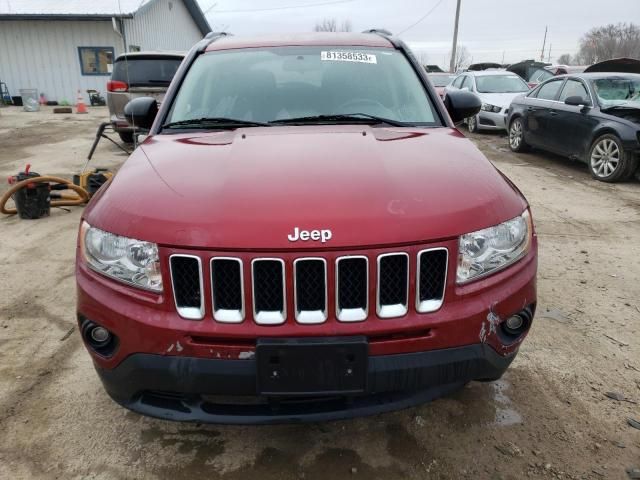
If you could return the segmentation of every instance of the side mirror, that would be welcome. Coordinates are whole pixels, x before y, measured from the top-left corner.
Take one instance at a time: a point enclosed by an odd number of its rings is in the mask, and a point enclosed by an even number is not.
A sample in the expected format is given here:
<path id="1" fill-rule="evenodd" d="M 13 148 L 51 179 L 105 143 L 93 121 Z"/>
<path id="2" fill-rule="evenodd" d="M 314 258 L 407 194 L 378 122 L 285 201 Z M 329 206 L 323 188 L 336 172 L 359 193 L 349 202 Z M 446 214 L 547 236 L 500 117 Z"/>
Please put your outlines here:
<path id="1" fill-rule="evenodd" d="M 136 128 L 144 129 L 146 130 L 150 129 L 158 112 L 158 108 L 156 99 L 151 97 L 138 97 L 128 102 L 124 108 L 124 114 L 128 123 Z"/>
<path id="2" fill-rule="evenodd" d="M 564 103 L 567 105 L 574 106 L 590 106 L 590 102 L 589 102 L 582 97 L 580 96 L 571 96 L 566 98 Z"/>
<path id="3" fill-rule="evenodd" d="M 475 116 L 481 110 L 481 101 L 479 97 L 468 91 L 459 90 L 447 92 L 444 102 L 446 108 L 454 124 L 458 124 L 467 118 Z"/>

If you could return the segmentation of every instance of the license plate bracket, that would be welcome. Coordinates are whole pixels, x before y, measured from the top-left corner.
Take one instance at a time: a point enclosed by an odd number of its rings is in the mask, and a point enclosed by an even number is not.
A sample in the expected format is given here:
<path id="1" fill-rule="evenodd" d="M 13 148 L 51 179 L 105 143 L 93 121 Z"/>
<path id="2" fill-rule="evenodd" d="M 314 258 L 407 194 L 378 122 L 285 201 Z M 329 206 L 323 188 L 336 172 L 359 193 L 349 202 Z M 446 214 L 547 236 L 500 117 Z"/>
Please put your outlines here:
<path id="1" fill-rule="evenodd" d="M 340 394 L 355 394 L 365 392 L 366 386 L 368 359 L 368 344 L 365 336 L 356 337 L 319 338 L 258 339 L 256 346 L 257 390 L 260 395 L 283 396 L 323 395 Z"/>

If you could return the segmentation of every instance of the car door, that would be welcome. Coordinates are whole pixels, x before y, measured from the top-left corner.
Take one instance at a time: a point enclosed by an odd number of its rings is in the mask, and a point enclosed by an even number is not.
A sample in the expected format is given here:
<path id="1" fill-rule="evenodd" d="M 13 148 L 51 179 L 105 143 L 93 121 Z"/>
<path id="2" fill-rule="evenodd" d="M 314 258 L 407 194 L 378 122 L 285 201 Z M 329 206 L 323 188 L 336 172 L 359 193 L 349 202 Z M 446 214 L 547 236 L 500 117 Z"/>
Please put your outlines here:
<path id="1" fill-rule="evenodd" d="M 562 88 L 558 98 L 558 102 L 549 112 L 549 132 L 548 137 L 555 151 L 567 156 L 576 156 L 581 157 L 585 150 L 584 146 L 590 137 L 597 120 L 589 115 L 592 100 L 586 85 L 583 81 L 577 78 L 568 78 Z M 585 101 L 585 106 L 578 106 L 568 105 L 564 103 L 566 99 L 573 96 L 581 96 Z"/>
<path id="2" fill-rule="evenodd" d="M 525 138 L 528 143 L 548 149 L 553 150 L 553 147 L 549 145 L 549 127 L 550 109 L 557 107 L 557 100 L 564 78 L 559 79 L 553 79 L 546 82 L 539 87 L 536 92 L 528 97 L 526 109 L 525 133 Z"/>

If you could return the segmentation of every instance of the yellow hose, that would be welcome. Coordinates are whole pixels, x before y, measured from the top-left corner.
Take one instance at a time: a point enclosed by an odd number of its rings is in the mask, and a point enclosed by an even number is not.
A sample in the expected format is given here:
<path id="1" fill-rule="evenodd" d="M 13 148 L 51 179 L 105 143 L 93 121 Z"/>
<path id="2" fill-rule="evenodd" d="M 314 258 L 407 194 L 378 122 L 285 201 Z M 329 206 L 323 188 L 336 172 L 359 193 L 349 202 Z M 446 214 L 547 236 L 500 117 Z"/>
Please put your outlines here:
<path id="1" fill-rule="evenodd" d="M 15 184 L 6 192 L 0 198 L 0 212 L 7 215 L 12 215 L 17 214 L 17 209 L 13 208 L 5 208 L 8 200 L 14 193 L 30 184 L 37 183 L 50 182 L 58 184 L 66 184 L 69 190 L 73 190 L 78 196 L 62 195 L 63 199 L 51 201 L 51 207 L 70 206 L 75 206 L 85 204 L 89 199 L 89 193 L 84 189 L 74 184 L 70 181 L 59 177 L 51 176 L 41 176 L 26 179 Z"/>

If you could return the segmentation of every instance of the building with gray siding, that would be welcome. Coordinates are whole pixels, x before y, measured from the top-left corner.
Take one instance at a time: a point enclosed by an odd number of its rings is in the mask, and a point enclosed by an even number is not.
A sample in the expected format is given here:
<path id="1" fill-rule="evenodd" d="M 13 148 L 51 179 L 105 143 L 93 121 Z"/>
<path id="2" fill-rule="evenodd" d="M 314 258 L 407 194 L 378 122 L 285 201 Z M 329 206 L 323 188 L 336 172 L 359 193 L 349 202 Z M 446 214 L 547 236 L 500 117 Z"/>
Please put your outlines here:
<path id="1" fill-rule="evenodd" d="M 12 96 L 18 96 L 20 89 L 35 88 L 49 100 L 75 102 L 77 90 L 81 90 L 88 102 L 86 90 L 93 89 L 105 92 L 114 59 L 125 51 L 156 51 L 161 50 L 186 51 L 211 30 L 196 0 L 75 0 L 71 2 L 44 0 L 0 0 L 0 81 L 6 83 Z"/>

